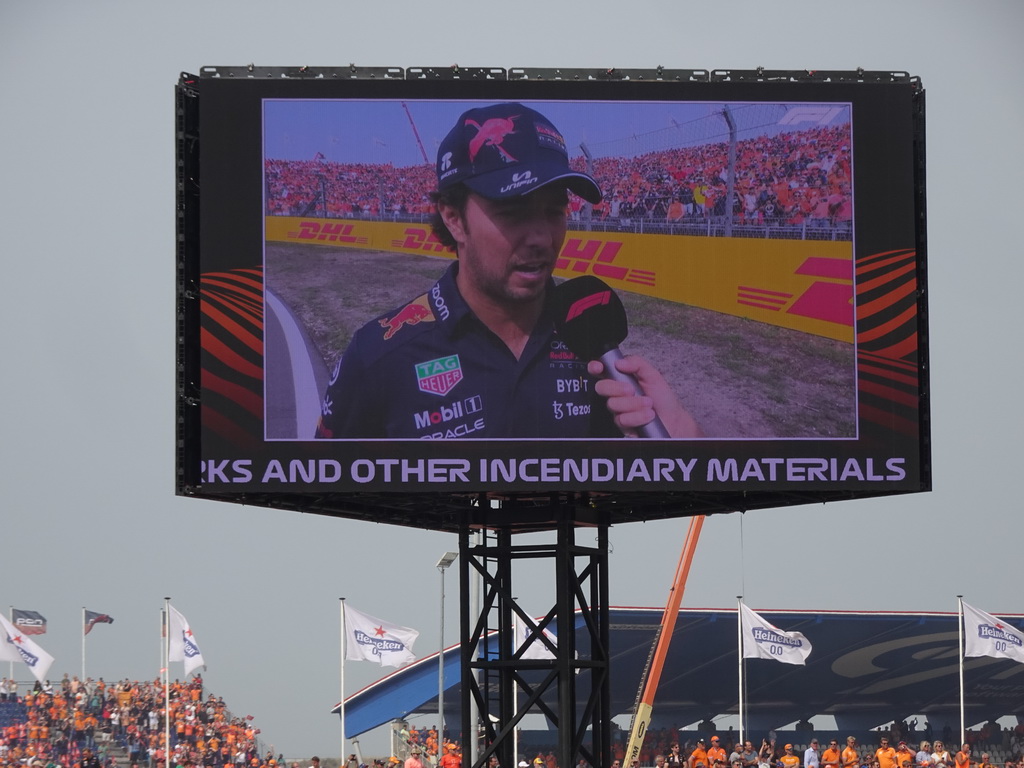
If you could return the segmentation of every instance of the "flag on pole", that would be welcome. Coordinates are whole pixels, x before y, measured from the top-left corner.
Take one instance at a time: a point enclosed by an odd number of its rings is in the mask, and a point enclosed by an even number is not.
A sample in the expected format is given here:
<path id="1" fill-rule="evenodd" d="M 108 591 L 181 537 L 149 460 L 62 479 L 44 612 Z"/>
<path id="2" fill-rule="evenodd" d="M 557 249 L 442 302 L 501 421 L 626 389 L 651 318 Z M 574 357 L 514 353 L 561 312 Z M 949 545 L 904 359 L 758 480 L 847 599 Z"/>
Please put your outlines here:
<path id="1" fill-rule="evenodd" d="M 526 659 L 555 659 L 555 654 L 525 623 L 521 622 L 517 615 L 516 620 L 516 642 L 517 650 L 526 647 L 519 658 Z M 543 633 L 553 646 L 557 647 L 557 638 L 550 630 L 544 629 Z"/>
<path id="2" fill-rule="evenodd" d="M 188 675 L 198 668 L 206 669 L 206 665 L 196 639 L 185 617 L 172 606 L 168 605 L 169 615 L 169 650 L 168 661 L 183 661 L 185 674 Z"/>
<path id="3" fill-rule="evenodd" d="M 115 620 L 107 614 L 90 611 L 86 609 L 85 614 L 84 635 L 88 635 L 93 627 L 99 623 L 103 623 L 112 624 Z"/>
<path id="4" fill-rule="evenodd" d="M 974 608 L 961 601 L 964 613 L 965 657 L 975 657 L 984 656 L 1005 658 L 1024 663 L 1024 633 L 1010 626 L 1008 622 L 1002 621 L 989 614 Z"/>
<path id="5" fill-rule="evenodd" d="M 45 634 L 47 630 L 47 619 L 38 612 L 18 609 L 12 609 L 13 623 L 19 632 L 29 635 L 41 634 Z"/>
<path id="6" fill-rule="evenodd" d="M 743 658 L 757 658 L 770 659 L 791 664 L 804 665 L 812 647 L 804 635 L 798 632 L 788 632 L 780 630 L 768 622 L 757 613 L 740 603 L 742 650 Z"/>
<path id="7" fill-rule="evenodd" d="M 2 642 L 0 642 L 0 659 L 10 661 L 21 661 L 27 664 L 35 678 L 41 683 L 45 681 L 48 671 L 54 660 L 52 656 L 39 647 L 34 641 L 27 637 L 0 613 L 0 630 L 2 630 Z"/>
<path id="8" fill-rule="evenodd" d="M 411 648 L 420 634 L 417 630 L 388 623 L 352 608 L 344 603 L 346 634 L 346 659 L 370 661 L 385 666 L 402 667 L 416 660 Z"/>

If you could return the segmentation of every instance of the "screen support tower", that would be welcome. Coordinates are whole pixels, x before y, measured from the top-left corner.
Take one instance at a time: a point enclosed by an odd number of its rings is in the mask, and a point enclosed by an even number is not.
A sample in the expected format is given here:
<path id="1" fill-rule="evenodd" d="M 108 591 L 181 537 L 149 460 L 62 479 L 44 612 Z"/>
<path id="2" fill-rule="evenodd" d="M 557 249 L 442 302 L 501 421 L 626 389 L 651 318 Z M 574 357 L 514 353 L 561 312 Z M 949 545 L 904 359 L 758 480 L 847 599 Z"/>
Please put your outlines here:
<path id="1" fill-rule="evenodd" d="M 594 767 L 611 765 L 608 594 L 608 524 L 602 523 L 577 529 L 570 501 L 545 508 L 546 525 L 538 526 L 555 535 L 553 543 L 514 545 L 515 526 L 501 525 L 486 529 L 481 542 L 472 542 L 469 525 L 460 529 L 461 653 L 461 705 L 465 755 L 469 755 L 470 734 L 479 734 L 479 744 L 473 766 L 485 766 L 494 754 L 503 768 L 514 767 L 524 757 L 515 753 L 515 733 L 526 713 L 544 713 L 557 736 L 556 758 L 560 766 L 576 766 L 581 758 Z M 534 571 L 555 567 L 555 602 L 539 621 L 516 602 L 513 580 L 514 565 L 524 563 Z M 483 583 L 478 616 L 466 600 L 473 578 Z M 594 546 L 577 543 L 579 532 L 595 539 Z M 540 510 L 533 507 L 523 511 L 528 518 Z M 479 721 L 473 723 L 474 702 Z"/>

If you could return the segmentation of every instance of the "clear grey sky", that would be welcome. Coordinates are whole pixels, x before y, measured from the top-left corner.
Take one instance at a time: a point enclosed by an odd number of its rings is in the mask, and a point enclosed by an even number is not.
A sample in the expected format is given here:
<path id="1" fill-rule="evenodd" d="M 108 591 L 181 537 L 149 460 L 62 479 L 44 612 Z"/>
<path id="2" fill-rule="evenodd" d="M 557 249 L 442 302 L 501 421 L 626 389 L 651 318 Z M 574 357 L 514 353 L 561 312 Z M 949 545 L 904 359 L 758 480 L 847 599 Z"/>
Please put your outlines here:
<path id="1" fill-rule="evenodd" d="M 659 1 L 593 2 L 534 0 L 496 5 L 454 0 L 441 3 L 262 2 L 180 0 L 174 3 L 7 0 L 0 5 L 0 248 L 7 275 L 0 325 L 2 335 L 0 605 L 41 611 L 51 623 L 40 644 L 57 658 L 52 677 L 81 671 L 81 607 L 115 616 L 88 636 L 87 672 L 108 679 L 157 676 L 159 611 L 166 594 L 191 622 L 209 666 L 207 685 L 239 714 L 253 714 L 266 739 L 287 755 L 338 754 L 337 722 L 326 713 L 338 698 L 338 598 L 345 595 L 358 609 L 422 631 L 417 651 L 428 653 L 438 646 L 438 556 L 458 544 L 452 536 L 174 497 L 174 87 L 179 73 L 210 65 L 330 65 L 679 68 L 890 69 L 920 76 L 927 90 L 930 326 L 935 491 L 929 494 L 752 513 L 708 520 L 683 605 L 729 608 L 741 592 L 751 607 L 955 611 L 957 593 L 987 612 L 1024 612 L 1021 504 L 1013 489 L 1021 477 L 1021 232 L 1024 102 L 1020 97 L 1024 5 L 1016 1 L 867 0 L 857 3 Z M 615 605 L 663 606 L 685 533 L 686 520 L 612 529 L 611 594 Z M 520 602 L 545 609 L 549 586 L 541 579 L 520 589 Z M 346 673 L 352 691 L 376 679 L 378 668 L 350 662 Z"/>

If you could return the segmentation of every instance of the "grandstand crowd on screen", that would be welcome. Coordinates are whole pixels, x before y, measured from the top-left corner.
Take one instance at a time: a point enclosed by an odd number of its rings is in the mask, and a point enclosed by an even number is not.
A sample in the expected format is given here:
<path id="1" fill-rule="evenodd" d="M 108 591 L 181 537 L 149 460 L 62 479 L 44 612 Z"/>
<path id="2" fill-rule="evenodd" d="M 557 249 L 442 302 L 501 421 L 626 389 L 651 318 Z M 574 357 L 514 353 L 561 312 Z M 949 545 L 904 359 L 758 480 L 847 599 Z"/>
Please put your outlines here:
<path id="1" fill-rule="evenodd" d="M 597 157 L 588 169 L 582 157 L 572 159 L 573 168 L 593 174 L 604 193 L 604 200 L 592 208 L 591 221 L 613 229 L 684 233 L 701 222 L 724 219 L 731 214 L 734 226 L 765 229 L 813 230 L 848 240 L 852 229 L 852 168 L 849 124 L 751 138 L 737 143 L 733 201 L 727 202 L 728 145 L 722 142 L 653 152 L 633 157 Z M 436 187 L 435 168 L 429 164 L 401 167 L 384 164 L 344 164 L 330 161 L 319 155 L 306 161 L 266 159 L 266 208 L 269 215 L 398 220 L 423 219 L 433 211 L 428 193 Z M 582 219 L 585 203 L 574 196 L 569 204 L 572 220 Z"/>
<path id="2" fill-rule="evenodd" d="M 0 682 L 0 768 L 161 768 L 167 759 L 164 688 L 161 680 L 107 682 L 66 676 L 58 685 L 20 686 L 4 677 Z M 958 745 L 948 725 L 941 734 L 916 730 L 915 723 L 895 723 L 891 729 L 870 732 L 861 744 L 856 738 L 815 733 L 809 722 L 803 721 L 786 744 L 770 733 L 765 740 L 738 742 L 732 729 L 718 733 L 711 721 L 704 721 L 695 735 L 673 727 L 649 730 L 637 765 L 661 768 L 1024 768 L 1024 724 L 1002 730 L 994 721 L 967 734 L 968 744 Z M 188 682 L 175 681 L 169 688 L 169 761 L 177 768 L 320 768 L 320 758 L 286 764 L 284 757 L 263 749 L 250 717 L 233 717 L 222 698 L 204 692 L 200 676 Z M 389 768 L 462 768 L 462 748 L 458 740 L 440 737 L 436 728 L 418 729 L 412 726 L 400 732 L 401 754 L 371 759 L 374 765 Z M 514 768 L 560 768 L 554 754 L 555 744 L 523 746 Z M 623 765 L 627 734 L 617 730 L 612 742 L 613 768 L 637 768 Z M 367 768 L 352 755 L 339 768 Z M 564 768 L 595 768 L 582 763 Z M 492 761 L 491 768 L 504 768 Z"/>

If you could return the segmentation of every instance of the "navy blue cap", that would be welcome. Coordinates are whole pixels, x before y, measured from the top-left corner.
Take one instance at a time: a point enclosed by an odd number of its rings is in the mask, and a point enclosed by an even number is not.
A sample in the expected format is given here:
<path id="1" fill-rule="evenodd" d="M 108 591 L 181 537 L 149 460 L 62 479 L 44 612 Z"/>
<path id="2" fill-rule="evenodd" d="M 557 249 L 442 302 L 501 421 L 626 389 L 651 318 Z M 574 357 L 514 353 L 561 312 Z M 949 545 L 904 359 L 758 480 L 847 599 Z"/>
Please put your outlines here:
<path id="1" fill-rule="evenodd" d="M 460 182 L 482 197 L 495 200 L 523 196 L 542 187 L 557 182 L 594 205 L 602 200 L 602 193 L 596 181 L 586 174 L 574 171 L 570 168 L 564 139 L 551 122 L 538 112 L 517 103 L 503 103 L 469 110 L 461 115 L 455 126 L 442 141 L 438 151 L 436 166 L 438 189 L 443 192 Z"/>

